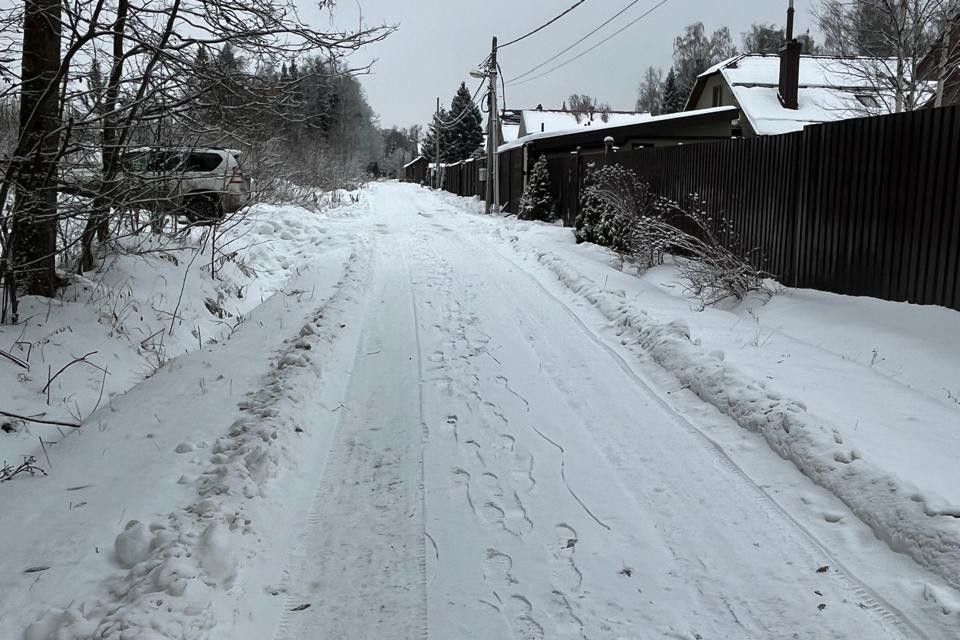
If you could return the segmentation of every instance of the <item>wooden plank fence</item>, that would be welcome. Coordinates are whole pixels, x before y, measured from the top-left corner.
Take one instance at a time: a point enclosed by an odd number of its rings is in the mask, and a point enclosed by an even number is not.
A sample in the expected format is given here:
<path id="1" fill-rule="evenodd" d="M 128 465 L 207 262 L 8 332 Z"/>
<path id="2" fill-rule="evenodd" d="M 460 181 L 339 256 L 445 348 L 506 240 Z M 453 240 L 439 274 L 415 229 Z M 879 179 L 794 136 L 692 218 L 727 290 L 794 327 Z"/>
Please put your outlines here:
<path id="1" fill-rule="evenodd" d="M 621 151 L 604 156 L 603 151 L 568 149 L 547 154 L 549 172 L 561 216 L 567 226 L 575 223 L 584 175 L 590 163 L 617 163 L 635 170 L 657 194 L 683 204 L 695 193 L 715 219 L 722 217 L 732 223 L 744 247 L 758 249 L 762 267 L 786 285 L 960 309 L 960 106 L 809 126 L 802 132 L 783 135 Z M 516 211 L 526 170 L 522 147 L 501 153 L 501 199 L 507 211 Z M 447 189 L 462 195 L 483 195 L 477 163 L 448 166 Z M 527 157 L 530 165 L 539 157 L 534 142 Z"/>

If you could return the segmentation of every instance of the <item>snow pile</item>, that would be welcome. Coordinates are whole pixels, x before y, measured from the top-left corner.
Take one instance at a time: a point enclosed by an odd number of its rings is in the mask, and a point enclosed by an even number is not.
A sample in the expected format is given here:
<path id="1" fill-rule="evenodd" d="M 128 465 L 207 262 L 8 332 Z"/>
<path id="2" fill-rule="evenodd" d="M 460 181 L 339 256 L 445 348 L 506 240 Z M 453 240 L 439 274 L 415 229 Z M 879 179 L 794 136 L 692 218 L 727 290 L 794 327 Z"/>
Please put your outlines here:
<path id="1" fill-rule="evenodd" d="M 323 382 L 319 359 L 338 338 L 342 327 L 330 317 L 350 298 L 364 264 L 358 251 L 351 251 L 334 295 L 314 311 L 298 331 L 294 328 L 255 391 L 250 391 L 238 405 L 239 415 L 225 433 L 210 443 L 183 441 L 173 449 L 181 455 L 197 455 L 198 474 L 182 476 L 179 483 L 187 488 L 187 502 L 150 523 L 130 520 L 114 540 L 114 559 L 126 570 L 107 579 L 106 598 L 74 605 L 67 610 L 54 609 L 29 626 L 25 633 L 26 640 L 85 640 L 93 636 L 102 640 L 192 638 L 206 637 L 222 615 L 214 604 L 222 593 L 231 589 L 243 567 L 242 549 L 265 532 L 254 525 L 271 481 L 279 472 L 281 461 L 291 447 L 299 447 L 302 426 L 309 422 L 309 391 Z"/>
<path id="2" fill-rule="evenodd" d="M 0 326 L 0 349 L 29 366 L 19 366 L 10 359 L 0 357 L 0 411 L 71 424 L 84 423 L 95 411 L 166 364 L 172 358 L 228 336 L 242 323 L 247 313 L 275 293 L 313 257 L 326 250 L 329 243 L 328 216 L 297 207 L 256 204 L 242 219 L 225 224 L 212 243 L 208 231 L 195 229 L 185 237 L 147 235 L 119 240 L 98 271 L 74 277 L 58 301 L 26 296 L 20 306 L 21 324 Z M 12 464 L 37 448 L 39 436 L 48 444 L 61 438 L 56 428 L 0 416 L 0 459 Z"/>
<path id="3" fill-rule="evenodd" d="M 152 535 L 148 532 L 142 523 L 136 520 L 130 520 L 123 531 L 118 535 L 114 544 L 115 557 L 122 566 L 129 568 L 147 559 L 150 553 L 153 539 Z"/>
<path id="4" fill-rule="evenodd" d="M 767 382 L 727 362 L 723 353 L 701 345 L 700 339 L 693 339 L 688 324 L 680 320 L 668 321 L 655 319 L 622 290 L 610 290 L 584 274 L 570 257 L 540 246 L 523 245 L 517 235 L 497 229 L 493 232 L 509 241 L 520 254 L 531 254 L 560 280 L 564 286 L 587 301 L 618 326 L 624 344 L 648 354 L 693 392 L 750 431 L 760 434 L 774 451 L 793 464 L 809 478 L 838 497 L 890 547 L 909 556 L 956 588 L 960 588 L 960 510 L 892 474 L 889 470 L 865 458 L 856 445 L 841 435 L 840 429 L 807 410 L 806 404 L 774 389 Z M 523 232 L 519 223 L 512 229 Z"/>

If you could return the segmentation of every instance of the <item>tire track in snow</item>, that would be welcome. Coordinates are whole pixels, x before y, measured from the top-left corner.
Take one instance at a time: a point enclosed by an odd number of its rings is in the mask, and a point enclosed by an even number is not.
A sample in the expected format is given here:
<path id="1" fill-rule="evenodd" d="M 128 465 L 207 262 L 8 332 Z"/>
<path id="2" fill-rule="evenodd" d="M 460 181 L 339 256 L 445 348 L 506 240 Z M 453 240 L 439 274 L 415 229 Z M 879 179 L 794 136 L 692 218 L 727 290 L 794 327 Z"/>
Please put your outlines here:
<path id="1" fill-rule="evenodd" d="M 428 532 L 426 526 L 427 518 L 425 480 L 425 448 L 431 437 L 430 430 L 425 418 L 424 403 L 424 387 L 425 383 L 424 362 L 424 350 L 422 346 L 421 335 L 422 326 L 419 317 L 415 284 L 412 271 L 407 267 L 411 306 L 414 324 L 418 378 L 418 411 L 421 429 L 421 445 L 419 455 L 418 476 L 418 487 L 420 494 L 421 522 L 422 528 L 420 555 L 421 576 L 423 581 L 422 597 L 423 639 L 429 638 L 429 611 L 427 590 L 439 570 L 440 554 L 436 541 Z M 433 577 L 428 579 L 428 563 L 426 551 L 426 539 L 430 541 L 434 554 Z"/>
<path id="2" fill-rule="evenodd" d="M 619 352 L 608 344 L 578 316 L 568 304 L 546 287 L 522 265 L 499 252 L 499 257 L 514 267 L 515 272 L 521 274 L 561 308 L 582 331 L 587 338 L 608 354 L 617 365 L 637 386 L 643 394 L 676 420 L 679 426 L 692 435 L 713 458 L 717 467 L 723 470 L 738 484 L 751 495 L 766 517 L 788 537 L 798 541 L 801 549 L 820 566 L 829 566 L 834 569 L 831 574 L 844 591 L 857 597 L 862 607 L 870 611 L 903 640 L 923 640 L 929 637 L 898 609 L 860 580 L 831 553 L 800 523 L 795 519 L 741 469 L 727 454 L 722 447 L 675 410 L 663 396 L 639 374 Z M 472 245 L 479 256 L 481 249 L 458 233 L 459 238 L 466 244 Z M 506 296 L 507 291 L 494 279 L 496 285 Z M 511 242 L 510 249 L 517 252 Z M 524 259 L 517 253 L 519 259 Z"/>
<path id="3" fill-rule="evenodd" d="M 404 348 L 409 342 L 396 334 L 419 329 L 411 314 L 405 319 L 390 318 L 371 312 L 377 293 L 394 302 L 410 290 L 391 285 L 390 278 L 397 278 L 395 264 L 404 260 L 400 254 L 387 270 L 381 261 L 377 289 L 369 291 L 364 316 L 368 318 L 356 350 L 347 395 L 328 463 L 323 471 L 305 531 L 290 561 L 285 585 L 288 601 L 275 638 L 279 640 L 311 640 L 318 637 L 427 637 L 426 558 L 427 535 L 423 523 L 423 417 L 421 405 L 405 387 L 422 382 L 421 369 Z M 372 361 L 368 341 L 375 345 L 378 361 Z M 378 375 L 384 366 L 390 369 L 393 379 Z"/>

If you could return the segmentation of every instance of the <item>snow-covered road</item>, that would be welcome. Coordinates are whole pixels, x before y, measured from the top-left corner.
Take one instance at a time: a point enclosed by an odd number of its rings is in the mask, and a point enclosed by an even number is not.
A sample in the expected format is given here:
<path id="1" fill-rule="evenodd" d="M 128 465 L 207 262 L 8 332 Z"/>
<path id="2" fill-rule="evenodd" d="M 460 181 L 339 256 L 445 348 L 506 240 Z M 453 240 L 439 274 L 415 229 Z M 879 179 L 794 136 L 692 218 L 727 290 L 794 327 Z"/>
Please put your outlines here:
<path id="1" fill-rule="evenodd" d="M 71 540 L 59 581 L 7 577 L 7 589 L 37 588 L 0 603 L 0 613 L 18 625 L 75 599 L 86 604 L 46 618 L 27 640 L 82 637 L 125 638 L 208 638 L 300 640 L 339 639 L 733 639 L 800 638 L 901 639 L 957 637 L 956 612 L 943 608 L 942 620 L 918 608 L 919 595 L 903 587 L 925 581 L 946 595 L 950 589 L 852 524 L 848 544 L 837 547 L 803 514 L 792 512 L 778 496 L 781 478 L 811 484 L 768 448 L 751 454 L 749 467 L 716 443 L 703 424 L 739 430 L 713 409 L 679 399 L 650 372 L 654 367 L 620 346 L 596 310 L 565 297 L 545 269 L 535 270 L 487 230 L 499 222 L 467 214 L 446 198 L 411 185 L 379 184 L 366 193 L 368 216 L 337 222 L 353 239 L 342 275 L 327 262 L 320 273 L 302 275 L 298 296 L 261 314 L 260 342 L 249 319 L 237 332 L 237 343 L 186 357 L 175 369 L 178 387 L 167 372 L 145 382 L 100 416 L 101 429 L 60 446 L 63 456 L 89 455 L 123 443 L 111 425 L 134 419 L 137 399 L 173 389 L 191 402 L 152 402 L 136 434 L 193 414 L 203 427 L 172 427 L 173 434 L 148 435 L 171 460 L 189 450 L 191 469 L 160 457 L 89 516 L 71 509 L 69 527 L 56 500 L 39 497 L 28 523 L 35 531 L 54 519 L 44 556 L 61 541 Z M 149 524 L 154 559 L 144 554 L 128 572 L 83 549 L 109 547 L 121 524 L 135 514 Z M 56 481 L 66 486 L 120 482 L 123 467 L 104 470 L 73 461 Z M 21 537 L 20 511 L 8 522 L 26 566 L 44 562 Z M 130 507 L 146 486 L 174 486 L 181 484 Z M 211 388 L 191 396 L 191 377 L 203 375 Z M 189 585 L 176 590 L 157 576 L 172 574 Z M 223 388 L 242 362 L 241 388 Z M 171 558 L 197 557 L 198 566 L 171 563 Z M 227 534 L 210 527 L 225 515 Z"/>
<path id="2" fill-rule="evenodd" d="M 287 613 L 280 638 L 518 638 L 908 638 L 917 636 L 897 614 L 851 575 L 709 441 L 655 397 L 625 359 L 606 346 L 565 305 L 519 267 L 452 221 L 429 193 L 404 187 L 380 188 L 371 209 L 379 216 L 370 247 L 373 254 L 362 336 L 357 348 L 339 430 L 313 506 L 315 529 L 302 540 L 291 586 L 295 602 L 312 603 L 309 609 Z"/>

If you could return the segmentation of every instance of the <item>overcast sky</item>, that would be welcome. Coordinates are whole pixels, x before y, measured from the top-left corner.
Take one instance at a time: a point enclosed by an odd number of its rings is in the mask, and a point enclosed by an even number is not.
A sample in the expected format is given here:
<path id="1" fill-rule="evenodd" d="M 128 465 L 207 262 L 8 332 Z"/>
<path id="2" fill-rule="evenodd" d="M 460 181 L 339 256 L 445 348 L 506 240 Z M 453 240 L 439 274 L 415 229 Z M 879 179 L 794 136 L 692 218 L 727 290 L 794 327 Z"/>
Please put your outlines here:
<path id="1" fill-rule="evenodd" d="M 354 56 L 357 62 L 378 58 L 372 75 L 362 78 L 370 103 L 386 126 L 424 123 L 431 118 L 437 96 L 447 105 L 460 82 L 466 80 L 473 90 L 480 81 L 469 78 L 467 73 L 486 57 L 494 34 L 503 43 L 534 28 L 573 4 L 572 0 L 359 0 L 338 0 L 333 19 L 338 26 L 355 25 L 361 16 L 366 24 L 398 24 L 396 34 Z M 542 106 L 558 108 L 570 93 L 587 93 L 617 109 L 633 109 L 639 80 L 647 66 L 670 67 L 673 39 L 688 24 L 702 20 L 709 31 L 728 25 L 739 48 L 741 34 L 753 22 L 774 22 L 784 24 L 788 0 L 670 0 L 663 7 L 579 60 L 543 78 L 520 86 L 506 88 L 506 103 L 511 108 Z M 523 73 L 579 39 L 628 4 L 629 0 L 589 0 L 557 23 L 526 40 L 500 51 L 500 65 L 508 79 Z M 641 0 L 623 16 L 557 61 L 562 62 L 612 33 L 654 6 L 658 0 Z M 815 30 L 811 10 L 819 0 L 797 0 L 797 31 Z M 313 0 L 298 0 L 306 15 L 329 27 L 331 17 L 317 14 Z"/>

